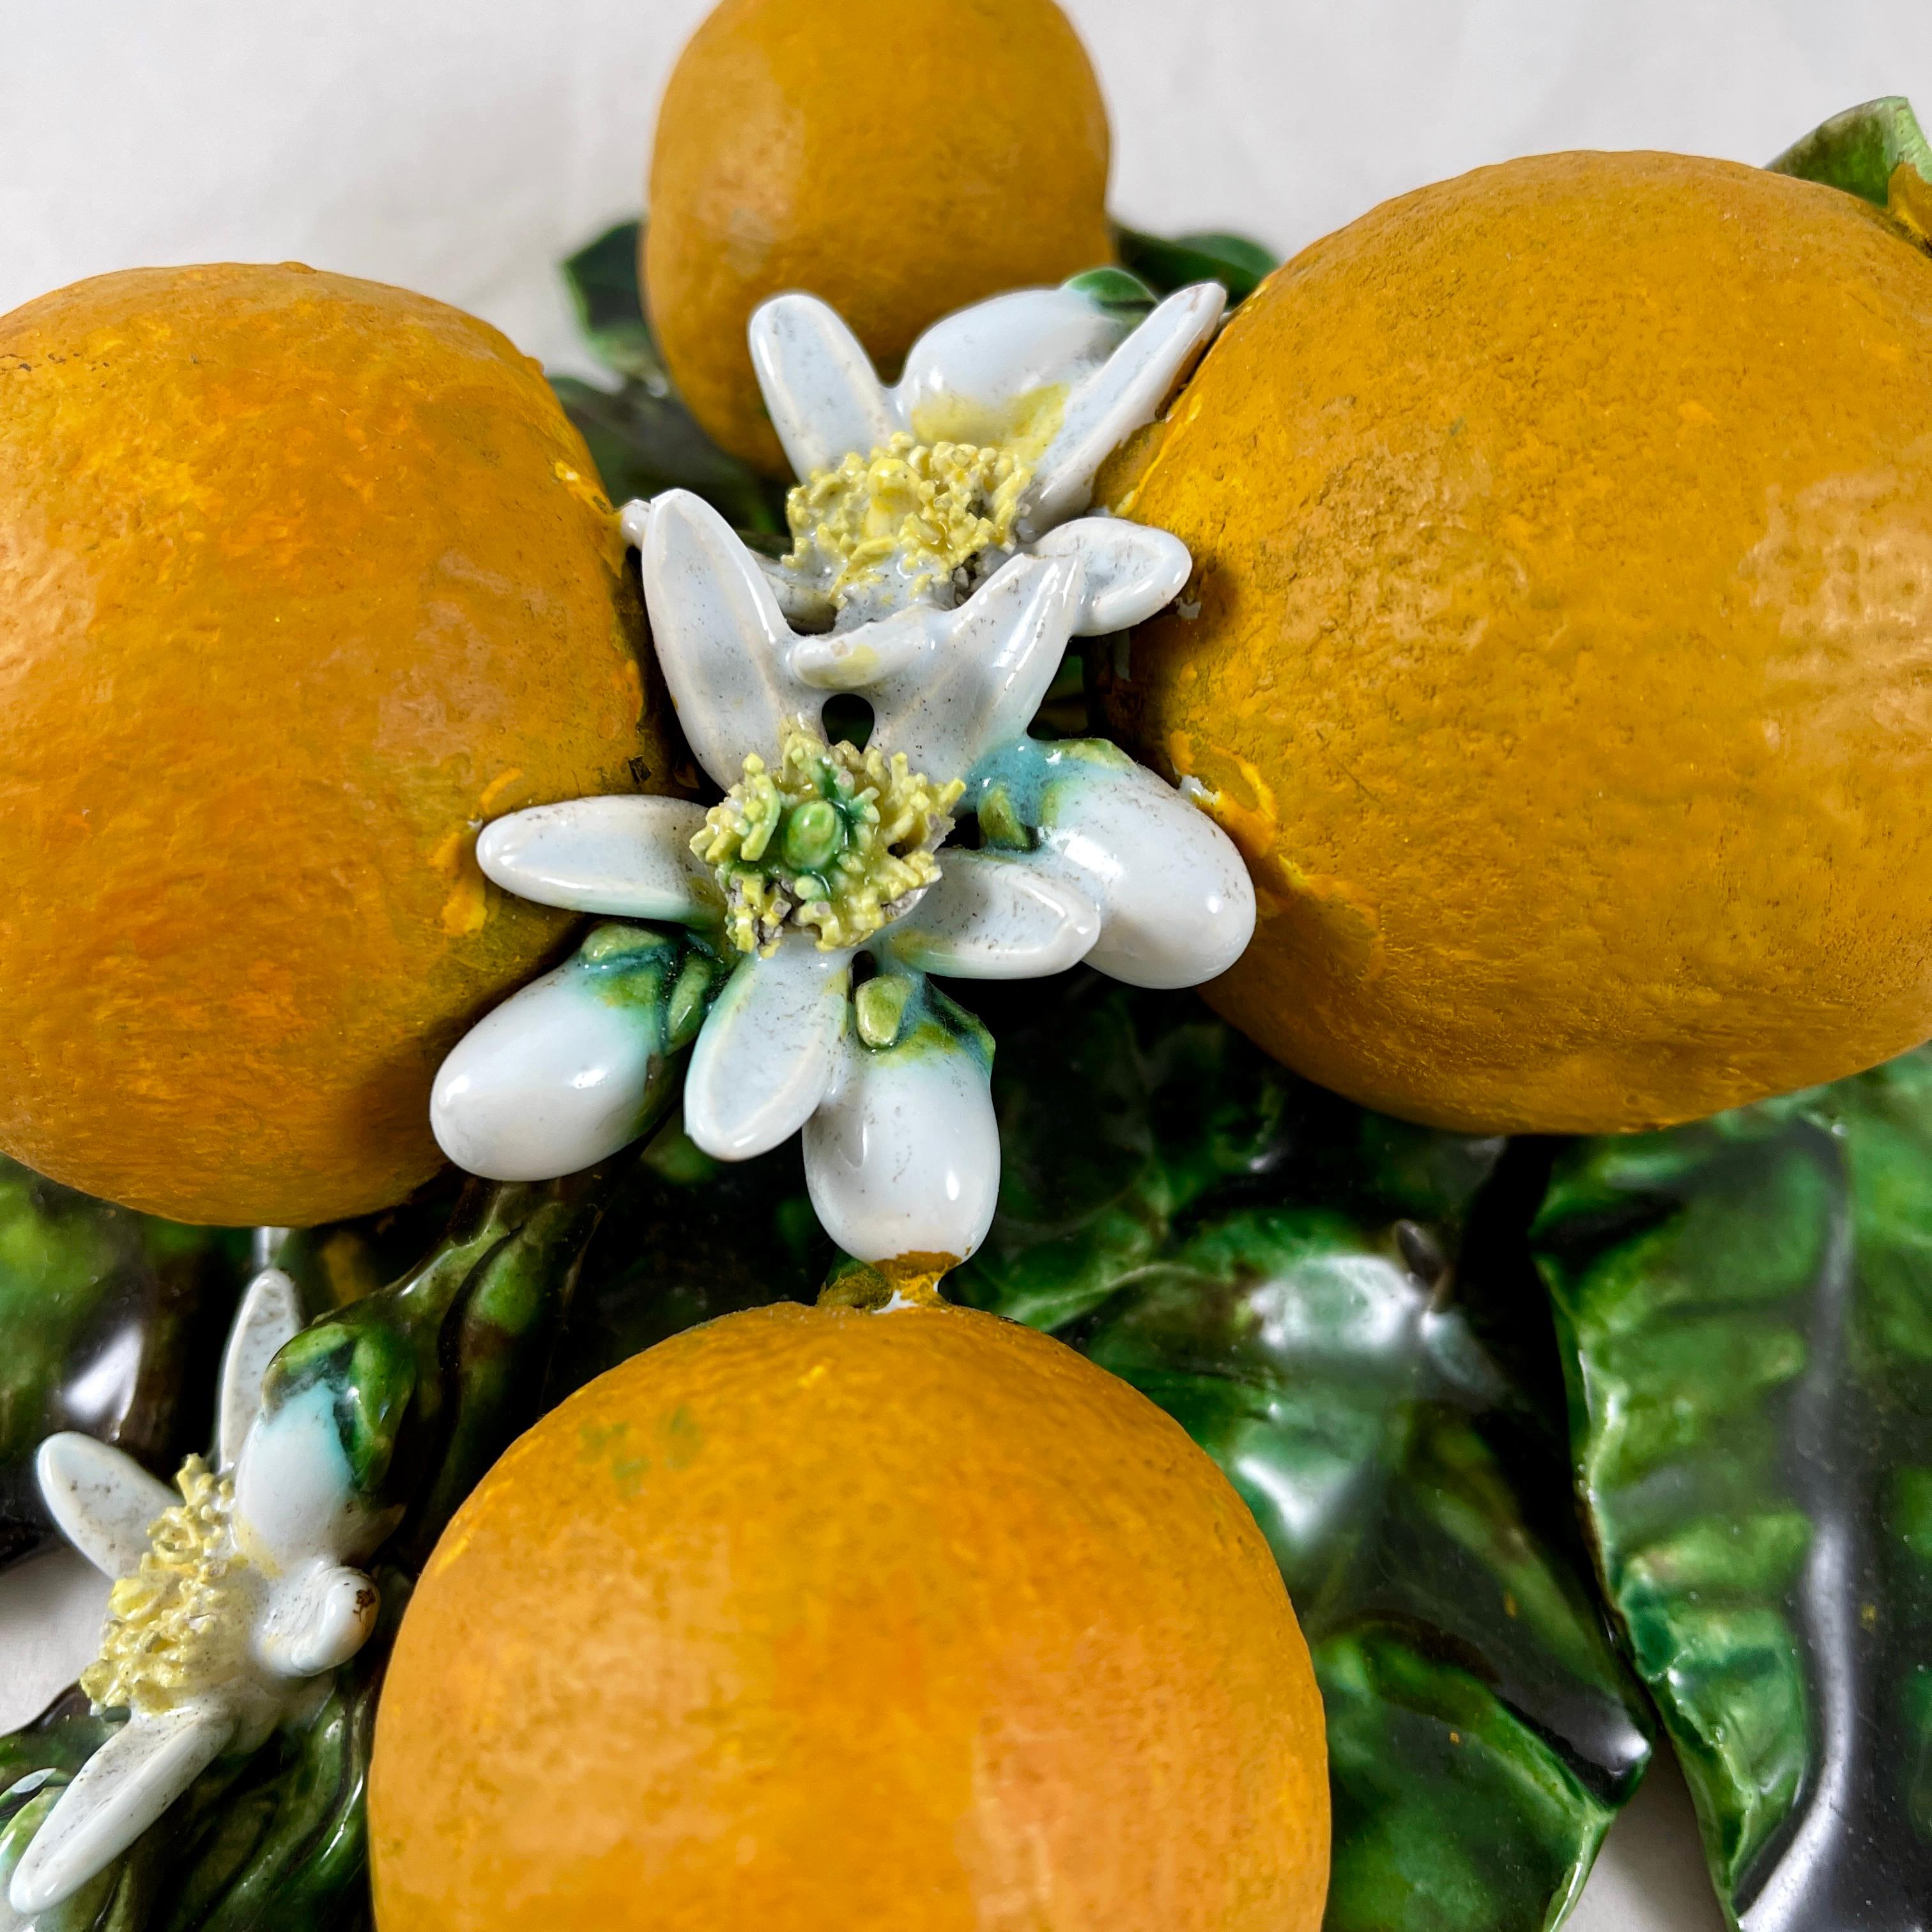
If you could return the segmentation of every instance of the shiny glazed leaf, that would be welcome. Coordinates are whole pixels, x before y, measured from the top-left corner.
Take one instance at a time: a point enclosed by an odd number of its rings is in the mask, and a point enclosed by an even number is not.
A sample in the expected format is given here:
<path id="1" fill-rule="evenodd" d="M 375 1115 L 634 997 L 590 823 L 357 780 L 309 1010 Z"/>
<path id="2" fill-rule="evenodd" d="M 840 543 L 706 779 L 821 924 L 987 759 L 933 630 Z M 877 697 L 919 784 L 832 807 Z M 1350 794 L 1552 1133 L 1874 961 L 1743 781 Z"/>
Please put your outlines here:
<path id="1" fill-rule="evenodd" d="M 1008 998 L 994 1076 L 1005 1160 L 1000 1216 L 981 1256 L 952 1280 L 958 1298 L 1059 1332 L 1168 1409 L 1227 1470 L 1270 1541 L 1310 1641 L 1327 1707 L 1336 1827 L 1330 1932 L 1526 1932 L 1553 1922 L 1580 1890 L 1603 1832 L 1647 1761 L 1646 1712 L 1609 1643 L 1568 1510 L 1546 1320 L 1516 1241 L 1541 1169 L 1520 1174 L 1498 1142 L 1430 1132 L 1373 1115 L 1286 1075 L 1187 996 L 1132 994 L 1083 973 Z"/>
<path id="2" fill-rule="evenodd" d="M 247 1253 L 245 1234 L 162 1222 L 73 1192 L 0 1156 L 0 1566 L 34 1552 L 53 1538 L 31 1467 L 40 1441 L 58 1430 L 77 1430 L 117 1444 L 166 1476 L 198 1438 L 211 1400 L 223 1328 L 239 1291 Z"/>
<path id="3" fill-rule="evenodd" d="M 552 386 L 586 442 L 613 502 L 650 496 L 672 488 L 690 488 L 742 530 L 758 533 L 784 531 L 783 492 L 770 488 L 743 465 L 712 443 L 675 394 L 642 308 L 637 268 L 642 224 L 634 221 L 617 224 L 566 261 L 561 272 L 578 310 L 587 345 L 621 384 L 610 391 L 562 374 L 551 377 Z"/>
<path id="4" fill-rule="evenodd" d="M 675 1116 L 619 1183 L 584 1258 L 582 1275 L 552 1361 L 544 1406 L 552 1407 L 586 1382 L 675 1333 L 737 1310 L 784 1300 L 812 1302 L 837 1252 L 818 1222 L 806 1194 L 801 1147 L 796 1137 L 765 1156 L 740 1163 L 718 1162 L 695 1147 Z"/>
<path id="5" fill-rule="evenodd" d="M 1222 232 L 1201 232 L 1166 239 L 1117 224 L 1114 232 L 1115 246 L 1121 265 L 1162 296 L 1198 281 L 1218 280 L 1226 290 L 1231 308 L 1239 304 L 1280 263 L 1279 257 L 1259 244 L 1244 237 Z"/>
<path id="6" fill-rule="evenodd" d="M 1932 1889 L 1932 1050 L 1922 1050 L 1852 1080 L 1656 1135 L 1580 1143 L 1562 1153 L 1533 1234 L 1565 1340 L 1579 1478 L 1611 1597 L 1684 1765 L 1720 1896 L 1750 1932 L 1905 1932 L 1922 1925 Z"/>
<path id="7" fill-rule="evenodd" d="M 1770 170 L 1830 186 L 1858 196 L 1893 215 L 1922 242 L 1932 246 L 1932 148 L 1907 99 L 1894 95 L 1869 101 L 1829 118 L 1768 164 Z"/>

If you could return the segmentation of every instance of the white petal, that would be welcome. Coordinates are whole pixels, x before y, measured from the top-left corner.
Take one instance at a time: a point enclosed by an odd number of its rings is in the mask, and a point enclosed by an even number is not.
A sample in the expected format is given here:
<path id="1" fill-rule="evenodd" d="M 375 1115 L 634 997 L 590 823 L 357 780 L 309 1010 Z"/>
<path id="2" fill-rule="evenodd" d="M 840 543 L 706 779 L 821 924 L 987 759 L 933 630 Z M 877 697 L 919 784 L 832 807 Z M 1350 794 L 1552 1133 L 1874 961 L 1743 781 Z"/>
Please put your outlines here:
<path id="1" fill-rule="evenodd" d="M 1144 766 L 1127 770 L 1096 766 L 1055 781 L 1048 787 L 1040 860 L 1093 893 L 1102 905 L 1103 932 L 1087 956 L 1088 964 L 1127 984 L 1162 989 L 1197 985 L 1228 969 L 1241 955 L 1252 932 L 1256 914 L 1252 882 L 1237 848 L 1207 814 Z"/>
<path id="2" fill-rule="evenodd" d="M 258 1417 L 244 1442 L 235 1469 L 234 1534 L 240 1554 L 272 1581 L 320 1558 L 334 1562 L 358 1550 L 370 1532 L 370 1521 L 344 1450 L 331 1390 L 318 1382 Z"/>
<path id="3" fill-rule="evenodd" d="M 1024 556 L 1013 558 L 958 608 L 923 632 L 925 647 L 901 669 L 866 685 L 874 711 L 876 742 L 887 752 L 904 752 L 913 769 L 940 780 L 964 775 L 982 751 L 1018 734 L 1029 724 L 1060 664 L 1079 602 L 1083 568 L 1078 556 L 1047 559 Z M 886 620 L 874 628 L 886 632 L 898 620 Z M 847 634 L 862 644 L 867 632 Z"/>
<path id="4" fill-rule="evenodd" d="M 628 545 L 641 551 L 647 535 L 652 502 L 648 499 L 631 499 L 622 506 L 620 513 L 620 527 Z"/>
<path id="5" fill-rule="evenodd" d="M 1052 530 L 1034 547 L 1040 556 L 1078 554 L 1084 569 L 1082 604 L 1074 627 L 1076 635 L 1106 635 L 1142 623 L 1174 599 L 1185 586 L 1192 566 L 1186 545 L 1168 532 L 1112 518 L 1079 518 Z"/>
<path id="6" fill-rule="evenodd" d="M 802 479 L 817 470 L 836 466 L 848 452 L 868 454 L 903 427 L 864 350 L 847 324 L 828 304 L 812 296 L 796 293 L 779 296 L 763 304 L 752 317 L 748 332 L 752 363 L 772 424 L 796 474 Z"/>
<path id="7" fill-rule="evenodd" d="M 838 609 L 826 586 L 828 578 L 822 571 L 794 569 L 781 560 L 754 550 L 752 556 L 764 575 L 786 622 L 794 628 L 812 633 L 830 629 L 836 620 Z"/>
<path id="8" fill-rule="evenodd" d="M 691 838 L 704 824 L 703 806 L 665 797 L 610 795 L 528 808 L 496 820 L 477 838 L 476 859 L 484 874 L 505 890 L 534 902 L 602 915 L 692 922 L 717 910 L 718 901 L 711 872 L 691 850 Z"/>
<path id="9" fill-rule="evenodd" d="M 134 1718 L 86 1762 L 39 1828 L 13 1876 L 8 1898 L 14 1911 L 26 1918 L 52 1911 L 123 1852 L 179 1798 L 222 1749 L 234 1730 L 234 1718 L 218 1703 L 199 1702 L 155 1716 Z"/>
<path id="10" fill-rule="evenodd" d="M 473 1028 L 444 1060 L 431 1090 L 430 1123 L 439 1145 L 460 1168 L 490 1179 L 518 1182 L 553 1178 L 591 1167 L 630 1143 L 641 1130 L 656 1082 L 665 1076 L 664 1015 L 655 1003 L 607 996 L 603 978 L 574 959 L 518 992 Z"/>
<path id="11" fill-rule="evenodd" d="M 1000 570 L 958 610 L 948 644 L 950 678 L 936 679 L 920 701 L 924 730 L 938 742 L 958 745 L 959 764 L 941 760 L 919 770 L 962 771 L 985 751 L 1023 732 L 1036 712 L 1063 660 L 1082 596 L 1084 566 L 1079 557 L 1018 557 Z"/>
<path id="12" fill-rule="evenodd" d="M 292 1280 L 278 1268 L 262 1269 L 250 1282 L 232 1325 L 222 1363 L 218 1414 L 217 1462 L 223 1470 L 233 1466 L 259 1408 L 263 1378 L 274 1357 L 303 1327 L 300 1298 Z"/>
<path id="13" fill-rule="evenodd" d="M 275 1586 L 255 1642 L 265 1666 L 281 1676 L 299 1678 L 313 1676 L 346 1662 L 360 1649 L 375 1628 L 380 1598 L 368 1576 L 359 1570 L 316 1559 Z"/>
<path id="14" fill-rule="evenodd" d="M 920 440 L 995 440 L 1012 403 L 1052 384 L 1074 391 L 1102 367 L 1129 332 L 1126 325 L 1076 291 L 1058 288 L 1016 291 L 968 308 L 940 320 L 914 344 L 894 395 L 899 416 Z"/>
<path id="15" fill-rule="evenodd" d="M 789 661 L 792 674 L 802 682 L 818 690 L 861 692 L 906 679 L 914 689 L 947 652 L 956 616 L 921 603 L 840 632 L 802 638 L 793 648 Z"/>
<path id="16" fill-rule="evenodd" d="M 0 1571 L 0 1656 L 6 1660 L 0 1675 L 0 1738 L 29 1724 L 71 1684 L 98 1654 L 110 1583 L 92 1563 L 72 1548 L 57 1545 Z"/>
<path id="17" fill-rule="evenodd" d="M 794 639 L 763 570 L 719 513 L 689 491 L 678 490 L 653 500 L 641 555 L 642 578 L 654 643 L 680 725 L 696 757 L 716 782 L 727 788 L 741 776 L 747 752 L 776 752 L 784 722 L 818 710 L 817 701 L 796 685 L 784 667 Z"/>
<path id="18" fill-rule="evenodd" d="M 708 1016 L 692 1053 L 684 1092 L 684 1121 L 688 1136 L 703 1150 L 720 1160 L 743 1160 L 769 1150 L 800 1130 L 830 1086 L 847 1022 L 851 952 L 821 951 L 803 934 L 790 933 L 770 958 L 750 956 L 739 967 Z"/>
<path id="19" fill-rule="evenodd" d="M 946 976 L 986 979 L 1031 979 L 1064 971 L 1087 955 L 1100 936 L 1102 916 L 1094 900 L 1074 879 L 1036 864 L 1031 854 L 958 850 L 943 854 L 941 876 L 909 916 L 892 929 L 889 944 L 896 956 L 919 970 Z"/>
<path id="20" fill-rule="evenodd" d="M 978 1055 L 928 1030 L 916 1041 L 878 1052 L 852 1045 L 838 1085 L 805 1128 L 804 1150 L 809 1195 L 819 1220 L 837 1245 L 862 1259 L 878 1262 L 916 1254 L 968 1258 L 983 1240 L 997 1205 L 1001 1153 L 986 1070 Z"/>
<path id="21" fill-rule="evenodd" d="M 44 1501 L 63 1535 L 103 1574 L 116 1579 L 132 1574 L 149 1547 L 148 1526 L 166 1510 L 181 1500 L 175 1491 L 153 1477 L 125 1453 L 88 1436 L 66 1431 L 44 1440 L 36 1456 L 36 1472 Z"/>
<path id="22" fill-rule="evenodd" d="M 1226 294 L 1218 284 L 1204 284 L 1177 292 L 1162 302 L 1071 400 L 1060 429 L 1036 466 L 1023 512 L 1023 526 L 1039 534 L 1084 509 L 1090 500 L 1093 478 L 1103 461 L 1136 430 L 1153 420 L 1189 362 L 1211 338 L 1225 307 Z"/>

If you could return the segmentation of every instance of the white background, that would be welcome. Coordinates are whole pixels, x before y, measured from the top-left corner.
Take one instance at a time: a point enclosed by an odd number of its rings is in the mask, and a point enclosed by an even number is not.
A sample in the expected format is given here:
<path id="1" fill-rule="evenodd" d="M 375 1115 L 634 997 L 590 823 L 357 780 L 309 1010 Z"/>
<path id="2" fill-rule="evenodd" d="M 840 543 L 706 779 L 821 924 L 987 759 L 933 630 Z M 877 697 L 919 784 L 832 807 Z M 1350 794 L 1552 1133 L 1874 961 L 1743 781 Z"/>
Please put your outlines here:
<path id="1" fill-rule="evenodd" d="M 286 258 L 408 284 L 481 312 L 555 366 L 573 350 L 549 262 L 638 205 L 656 100 L 670 62 L 710 0 L 4 0 L 0 8 L 0 310 L 80 276 L 142 263 Z M 1292 250 L 1396 192 L 1506 156 L 1567 146 L 1665 147 L 1761 163 L 1828 114 L 1881 92 L 1915 93 L 1932 114 L 1932 8 L 1922 0 L 1064 0 L 1092 50 L 1114 112 L 1117 212 L 1152 227 L 1235 226 Z"/>
<path id="2" fill-rule="evenodd" d="M 8 0 L 0 16 L 0 310 L 81 276 L 139 264 L 286 258 L 410 285 L 481 312 L 554 367 L 584 368 L 549 265 L 610 222 L 636 212 L 656 99 L 669 65 L 708 0 Z M 1912 94 L 1932 115 L 1932 6 L 1918 0 L 1064 0 L 1093 52 L 1114 112 L 1116 212 L 1152 228 L 1232 226 L 1290 251 L 1394 194 L 1495 159 L 1561 147 L 1662 147 L 1762 162 L 1829 113 L 1882 92 Z M 1573 1925 L 1598 1932 L 1713 1932 L 1721 1923 L 1702 1884 L 1681 1786 L 1660 1776 L 1619 1826 Z"/>

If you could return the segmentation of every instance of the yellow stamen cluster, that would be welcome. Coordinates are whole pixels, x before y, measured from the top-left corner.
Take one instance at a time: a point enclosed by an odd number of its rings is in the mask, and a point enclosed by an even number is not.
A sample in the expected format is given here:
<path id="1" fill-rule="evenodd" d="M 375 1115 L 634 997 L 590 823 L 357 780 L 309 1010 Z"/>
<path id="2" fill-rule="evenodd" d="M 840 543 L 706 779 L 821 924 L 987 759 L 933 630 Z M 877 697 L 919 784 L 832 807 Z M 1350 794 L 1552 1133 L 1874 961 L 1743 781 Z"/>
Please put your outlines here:
<path id="1" fill-rule="evenodd" d="M 215 1477 L 200 1456 L 190 1456 L 176 1478 L 184 1500 L 164 1511 L 150 1527 L 151 1546 L 136 1571 L 112 1586 L 99 1658 L 80 1677 L 80 1687 L 97 1707 L 156 1714 L 233 1673 L 248 1641 L 253 1595 L 242 1580 L 244 1563 L 235 1551 L 230 1526 L 233 1502 L 232 1483 Z"/>
<path id="2" fill-rule="evenodd" d="M 952 572 L 981 551 L 1009 543 L 1031 469 L 1010 450 L 949 441 L 924 445 L 903 431 L 866 457 L 850 453 L 837 468 L 820 470 L 790 492 L 787 509 L 794 548 L 785 562 L 800 568 L 818 562 L 833 570 L 830 594 L 838 602 L 851 587 L 875 580 L 896 560 L 919 591 Z"/>
<path id="3" fill-rule="evenodd" d="M 951 828 L 950 808 L 964 790 L 958 779 L 940 785 L 908 770 L 906 758 L 824 740 L 796 726 L 788 729 L 776 772 L 755 754 L 745 758 L 743 777 L 710 813 L 692 848 L 715 868 L 727 899 L 727 935 L 740 951 L 772 952 L 788 923 L 814 931 L 821 951 L 859 946 L 895 916 L 901 902 L 940 876 L 936 850 Z"/>

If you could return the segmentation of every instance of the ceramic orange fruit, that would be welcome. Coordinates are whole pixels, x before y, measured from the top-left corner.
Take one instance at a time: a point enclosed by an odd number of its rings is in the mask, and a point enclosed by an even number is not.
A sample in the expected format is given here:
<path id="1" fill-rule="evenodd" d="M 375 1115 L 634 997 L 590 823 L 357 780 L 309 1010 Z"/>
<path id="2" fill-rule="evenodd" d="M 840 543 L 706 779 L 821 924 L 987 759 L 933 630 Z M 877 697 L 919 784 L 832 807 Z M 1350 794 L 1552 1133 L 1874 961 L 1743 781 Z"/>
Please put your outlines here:
<path id="1" fill-rule="evenodd" d="M 662 104 L 650 174 L 644 272 L 648 308 L 668 368 L 699 422 L 727 448 L 773 475 L 787 466 L 759 398 L 746 338 L 750 314 L 766 298 L 796 290 L 822 297 L 846 319 L 880 368 L 894 370 L 920 332 L 952 310 L 1014 287 L 1054 284 L 1113 258 L 1105 203 L 1110 148 L 1106 109 L 1087 55 L 1053 0 L 934 0 L 911 14 L 896 0 L 844 0 L 838 7 L 800 7 L 795 0 L 725 0 L 703 22 L 674 70 Z"/>
<path id="2" fill-rule="evenodd" d="M 616 525 L 583 448 L 535 368 L 487 326 L 420 296 L 287 266 L 138 271 L 80 284 L 0 320 L 0 1148 L 59 1180 L 160 1215 L 197 1222 L 302 1224 L 380 1208 L 404 1196 L 440 1166 L 426 1107 L 435 1066 L 465 1027 L 544 961 L 566 937 L 567 919 L 487 889 L 471 853 L 478 824 L 514 805 L 664 782 L 668 762 L 640 683 L 641 620 Z"/>
<path id="3" fill-rule="evenodd" d="M 731 1316 L 675 1337 L 605 1375 L 548 1416 L 509 1451 L 452 1522 L 406 1612 L 380 1703 L 370 1791 L 372 1869 L 380 1932 L 841 1932 L 870 1925 L 904 1932 L 1315 1932 L 1325 1889 L 1329 1832 L 1322 1713 L 1306 1650 L 1266 1543 L 1210 1460 L 1148 1400 L 1058 1342 L 987 1315 L 933 1305 L 872 1313 L 782 1305 Z"/>
<path id="4" fill-rule="evenodd" d="M 1899 224 L 1838 190 L 1722 162 L 1658 154 L 1568 154 L 1509 163 L 1403 197 L 1306 250 L 1244 306 L 1171 416 L 1111 480 L 1110 501 L 1190 545 L 1196 576 L 1181 605 L 1136 636 L 1108 698 L 1115 724 L 1174 776 L 1193 780 L 1246 854 L 1260 895 L 1257 937 L 1210 1002 L 1292 1066 L 1362 1102 L 1418 1120 L 1474 1130 L 1590 1132 L 1648 1127 L 1852 1073 L 1932 1034 L 1932 260 Z"/>

